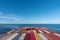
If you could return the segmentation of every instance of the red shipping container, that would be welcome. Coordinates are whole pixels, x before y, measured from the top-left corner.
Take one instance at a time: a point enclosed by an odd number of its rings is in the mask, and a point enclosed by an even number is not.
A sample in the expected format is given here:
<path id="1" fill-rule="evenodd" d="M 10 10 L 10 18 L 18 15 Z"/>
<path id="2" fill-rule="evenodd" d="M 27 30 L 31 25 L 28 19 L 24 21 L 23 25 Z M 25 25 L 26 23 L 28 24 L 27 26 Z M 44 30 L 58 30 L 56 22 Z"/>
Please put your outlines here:
<path id="1" fill-rule="evenodd" d="M 28 30 L 26 31 L 26 35 L 24 39 L 25 40 L 30 40 L 30 30 Z"/>
<path id="2" fill-rule="evenodd" d="M 30 33 L 30 40 L 36 40 L 35 35 L 34 37 L 34 33 Z"/>
<path id="3" fill-rule="evenodd" d="M 30 33 L 27 33 L 24 39 L 25 40 L 30 40 Z"/>
<path id="4" fill-rule="evenodd" d="M 28 29 L 26 33 L 30 33 L 30 29 L 29 31 Z"/>
<path id="5" fill-rule="evenodd" d="M 45 32 L 44 33 L 44 34 L 48 39 L 53 40 L 60 40 L 60 38 L 52 33 L 54 33 L 55 32 L 51 33 L 49 30 L 50 33 L 49 34 Z"/>

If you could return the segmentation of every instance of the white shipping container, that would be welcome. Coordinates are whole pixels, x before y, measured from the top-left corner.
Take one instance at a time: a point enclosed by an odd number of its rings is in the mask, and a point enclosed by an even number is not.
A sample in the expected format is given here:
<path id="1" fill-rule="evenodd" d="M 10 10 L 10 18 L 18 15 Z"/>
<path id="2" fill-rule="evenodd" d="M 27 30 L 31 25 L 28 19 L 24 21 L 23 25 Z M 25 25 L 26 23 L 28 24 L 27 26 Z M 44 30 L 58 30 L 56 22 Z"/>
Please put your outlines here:
<path id="1" fill-rule="evenodd" d="M 60 37 L 60 34 L 54 33 L 55 36 L 56 34 L 56 36 Z"/>
<path id="2" fill-rule="evenodd" d="M 42 33 L 38 33 L 42 40 L 48 40 Z"/>
<path id="3" fill-rule="evenodd" d="M 19 39 L 20 40 L 24 40 L 24 39 L 26 35 L 26 33 L 23 33 Z"/>
<path id="4" fill-rule="evenodd" d="M 36 32 L 34 29 L 33 32 Z"/>
<path id="5" fill-rule="evenodd" d="M 46 30 L 42 30 L 45 32 L 49 34 L 50 34 L 50 32 Z"/>
<path id="6" fill-rule="evenodd" d="M 43 33 L 43 31 L 39 30 L 37 30 L 41 33 Z"/>
<path id="7" fill-rule="evenodd" d="M 18 35 L 18 33 L 14 33 L 16 34 L 12 35 L 12 37 L 10 37 L 6 40 L 11 40 Z"/>

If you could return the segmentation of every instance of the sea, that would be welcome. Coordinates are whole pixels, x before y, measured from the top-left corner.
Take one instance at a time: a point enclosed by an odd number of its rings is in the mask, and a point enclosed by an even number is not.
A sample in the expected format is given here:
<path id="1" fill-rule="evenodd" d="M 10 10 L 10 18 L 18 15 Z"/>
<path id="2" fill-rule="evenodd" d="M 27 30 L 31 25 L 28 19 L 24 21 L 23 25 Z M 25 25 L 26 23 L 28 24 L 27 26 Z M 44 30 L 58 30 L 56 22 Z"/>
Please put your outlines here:
<path id="1" fill-rule="evenodd" d="M 0 24 L 0 34 L 2 34 L 10 31 L 17 28 L 28 27 L 39 27 L 42 28 L 40 27 L 48 28 L 48 29 L 58 33 L 60 34 L 60 24 Z"/>

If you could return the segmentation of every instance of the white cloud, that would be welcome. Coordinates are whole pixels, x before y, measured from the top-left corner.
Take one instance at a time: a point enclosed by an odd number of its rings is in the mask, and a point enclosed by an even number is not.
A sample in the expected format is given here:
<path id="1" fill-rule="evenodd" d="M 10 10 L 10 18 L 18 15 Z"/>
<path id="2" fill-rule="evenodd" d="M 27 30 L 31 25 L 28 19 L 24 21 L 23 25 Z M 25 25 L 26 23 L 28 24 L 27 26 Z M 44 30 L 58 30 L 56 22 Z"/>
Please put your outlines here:
<path id="1" fill-rule="evenodd" d="M 1 18 L 6 19 L 17 20 L 15 21 L 20 20 L 21 20 L 22 17 L 10 16 L 0 16 L 0 20 Z"/>
<path id="2" fill-rule="evenodd" d="M 35 24 L 54 24 L 54 23 L 58 24 L 58 22 L 60 25 L 60 22 L 59 22 L 60 20 L 59 18 L 44 18 L 46 19 L 42 18 L 34 17 L 29 18 L 20 16 L 12 15 L 5 15 L 2 13 L 0 13 L 0 24 L 32 24 L 30 23 Z M 6 21 L 6 19 L 7 19 L 7 20 Z M 58 19 L 59 19 L 59 20 L 58 20 Z"/>
<path id="3" fill-rule="evenodd" d="M 10 19 L 17 20 L 17 18 L 9 16 L 0 16 L 0 18 Z"/>
<path id="4" fill-rule="evenodd" d="M 23 17 L 19 16 L 11 15 L 0 15 L 0 24 L 10 23 L 8 24 L 15 23 L 19 23 L 19 21 L 22 21 Z"/>

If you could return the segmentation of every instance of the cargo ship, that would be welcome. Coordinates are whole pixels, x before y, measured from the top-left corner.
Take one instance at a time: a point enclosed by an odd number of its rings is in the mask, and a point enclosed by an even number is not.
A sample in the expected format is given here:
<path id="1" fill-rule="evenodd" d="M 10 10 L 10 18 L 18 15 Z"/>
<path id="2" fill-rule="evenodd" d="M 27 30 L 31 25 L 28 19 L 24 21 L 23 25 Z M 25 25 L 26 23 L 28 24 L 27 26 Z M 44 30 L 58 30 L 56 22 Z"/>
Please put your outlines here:
<path id="1" fill-rule="evenodd" d="M 21 28 L 17 28 L 14 30 L 12 30 L 6 33 L 2 34 L 0 34 L 0 40 L 60 40 L 60 34 L 57 33 L 53 31 L 46 28 L 33 27 L 25 27 Z"/>

